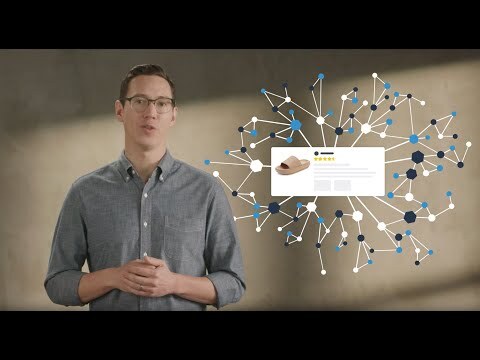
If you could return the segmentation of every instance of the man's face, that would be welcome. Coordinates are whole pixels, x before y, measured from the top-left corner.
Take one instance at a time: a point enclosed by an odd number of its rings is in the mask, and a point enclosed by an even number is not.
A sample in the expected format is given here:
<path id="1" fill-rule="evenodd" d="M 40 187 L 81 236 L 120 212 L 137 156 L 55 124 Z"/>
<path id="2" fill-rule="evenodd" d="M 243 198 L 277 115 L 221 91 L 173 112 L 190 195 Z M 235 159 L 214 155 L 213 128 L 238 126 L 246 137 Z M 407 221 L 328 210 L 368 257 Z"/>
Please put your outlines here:
<path id="1" fill-rule="evenodd" d="M 154 149 L 165 144 L 169 129 L 175 124 L 177 109 L 170 105 L 168 100 L 160 100 L 170 111 L 158 114 L 154 103 L 150 102 L 145 110 L 140 112 L 134 109 L 136 99 L 132 99 L 132 101 L 126 100 L 124 107 L 118 99 L 115 104 L 115 108 L 117 119 L 123 123 L 125 132 L 125 143 L 135 144 L 146 151 Z M 155 75 L 140 75 L 131 80 L 126 97 L 128 98 L 137 96 L 153 100 L 160 98 L 172 98 L 172 93 L 169 83 L 164 79 Z"/>

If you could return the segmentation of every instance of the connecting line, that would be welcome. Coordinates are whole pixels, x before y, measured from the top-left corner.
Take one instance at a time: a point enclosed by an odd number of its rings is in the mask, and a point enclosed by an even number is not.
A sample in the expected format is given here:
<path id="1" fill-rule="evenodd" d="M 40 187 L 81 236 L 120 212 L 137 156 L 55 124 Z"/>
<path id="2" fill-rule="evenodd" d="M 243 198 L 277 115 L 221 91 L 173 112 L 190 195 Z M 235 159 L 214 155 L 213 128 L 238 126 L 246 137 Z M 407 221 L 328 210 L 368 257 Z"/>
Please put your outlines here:
<path id="1" fill-rule="evenodd" d="M 261 224 L 260 227 L 261 228 L 265 222 L 271 215 L 271 213 L 269 213 Z"/>
<path id="2" fill-rule="evenodd" d="M 409 106 L 410 116 L 411 124 L 412 134 L 416 133 L 414 131 L 413 121 L 413 117 L 411 103 L 411 99 L 408 100 Z"/>
<path id="3" fill-rule="evenodd" d="M 302 230 L 300 234 L 301 237 L 303 233 L 309 218 L 311 214 L 311 212 L 309 212 L 307 218 L 306 217 L 305 222 L 303 226 Z"/>
<path id="4" fill-rule="evenodd" d="M 294 197 L 292 196 L 290 197 L 289 197 L 281 202 L 281 203 L 278 204 L 281 205 L 292 198 Z"/>
<path id="5" fill-rule="evenodd" d="M 318 116 L 320 116 L 320 114 L 321 114 L 317 105 L 316 99 L 314 93 L 313 89 L 312 91 L 312 95 L 315 105 L 316 111 L 317 109 Z"/>
<path id="6" fill-rule="evenodd" d="M 295 101 L 291 101 L 291 103 L 295 105 L 310 115 L 315 118 L 316 118 L 316 116 L 310 112 L 294 102 Z"/>
<path id="7" fill-rule="evenodd" d="M 358 251 L 357 253 L 356 266 L 354 267 L 358 268 L 358 263 L 359 259 L 360 249 L 361 245 L 359 241 L 358 246 Z"/>
<path id="8" fill-rule="evenodd" d="M 420 144 L 428 149 L 432 151 L 436 154 L 438 154 L 436 153 L 438 152 L 426 145 L 421 142 L 418 143 Z"/>
<path id="9" fill-rule="evenodd" d="M 251 174 L 254 172 L 252 171 L 251 171 L 244 180 L 238 188 L 237 189 L 237 193 L 243 185 Z"/>
<path id="10" fill-rule="evenodd" d="M 380 222 L 373 214 L 360 199 L 356 196 L 355 197 L 362 205 L 369 213 L 374 219 L 378 224 Z"/>
<path id="11" fill-rule="evenodd" d="M 394 160 L 393 160 L 385 162 L 385 164 L 393 163 L 398 162 L 409 160 L 411 160 L 411 157 L 402 159 Z"/>
<path id="12" fill-rule="evenodd" d="M 450 118 L 448 122 L 447 123 L 447 124 L 443 130 L 441 134 L 443 135 L 446 130 L 448 127 L 450 123 L 453 118 L 452 114 L 451 116 L 450 114 Z"/>
<path id="13" fill-rule="evenodd" d="M 226 186 L 228 187 L 231 192 L 233 191 L 227 183 L 219 176 L 218 177 L 225 185 Z"/>
<path id="14" fill-rule="evenodd" d="M 309 147 L 313 147 L 312 146 L 307 139 L 301 130 L 298 130 L 309 146 Z"/>
<path id="15" fill-rule="evenodd" d="M 323 124 L 322 123 L 321 128 L 322 135 L 324 147 L 327 147 L 325 139 L 325 137 L 323 128 Z"/>
<path id="16" fill-rule="evenodd" d="M 376 199 L 387 205 L 393 209 L 397 211 L 403 215 L 404 215 L 404 212 L 403 212 L 390 204 L 389 204 L 376 196 L 372 196 Z"/>
<path id="17" fill-rule="evenodd" d="M 397 189 L 396 187 L 393 191 L 394 194 L 408 179 L 409 178 L 405 178 L 403 182 L 399 185 L 398 184 Z"/>
<path id="18" fill-rule="evenodd" d="M 353 205 L 352 201 L 351 201 L 349 196 L 347 196 L 347 198 L 353 210 L 353 211 L 357 211 L 356 210 Z"/>
<path id="19" fill-rule="evenodd" d="M 231 165 L 246 166 L 250 166 L 250 165 L 247 160 L 241 159 L 242 160 L 247 162 L 249 164 L 241 164 L 235 163 L 219 162 L 215 162 L 211 161 L 210 164 L 222 164 Z"/>
<path id="20" fill-rule="evenodd" d="M 393 149 L 406 144 L 410 142 L 408 140 L 404 142 L 389 148 L 384 151 L 386 152 Z"/>
<path id="21" fill-rule="evenodd" d="M 229 154 L 229 155 L 238 159 L 249 164 L 250 164 L 250 162 L 242 158 L 237 156 L 230 153 Z M 242 145 L 243 147 L 243 144 Z"/>
<path id="22" fill-rule="evenodd" d="M 355 147 L 354 146 L 357 142 L 362 136 L 364 134 L 362 131 L 360 134 L 351 146 L 351 147 Z"/>
<path id="23" fill-rule="evenodd" d="M 292 216 L 288 214 L 281 210 L 278 211 L 285 215 L 291 219 L 292 217 Z"/>
<path id="24" fill-rule="evenodd" d="M 252 205 L 254 205 L 254 203 L 247 199 L 239 195 L 236 196 L 242 199 Z"/>
<path id="25" fill-rule="evenodd" d="M 284 123 L 272 121 L 262 120 L 259 119 L 256 121 L 261 122 L 270 123 L 275 124 L 277 124 L 289 126 L 291 125 L 288 123 Z"/>

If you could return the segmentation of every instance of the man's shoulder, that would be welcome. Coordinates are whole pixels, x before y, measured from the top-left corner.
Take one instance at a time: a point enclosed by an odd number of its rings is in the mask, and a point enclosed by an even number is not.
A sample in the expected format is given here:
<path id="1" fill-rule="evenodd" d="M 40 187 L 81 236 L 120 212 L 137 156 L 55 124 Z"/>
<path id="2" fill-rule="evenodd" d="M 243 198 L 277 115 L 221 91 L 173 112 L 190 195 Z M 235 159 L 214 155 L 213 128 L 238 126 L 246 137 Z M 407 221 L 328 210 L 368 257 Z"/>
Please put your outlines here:
<path id="1" fill-rule="evenodd" d="M 210 186 L 214 186 L 218 183 L 213 176 L 209 173 L 190 164 L 184 161 L 175 158 L 174 171 L 183 176 L 187 176 L 195 178 L 196 181 L 200 181 Z"/>
<path id="2" fill-rule="evenodd" d="M 73 182 L 72 187 L 80 190 L 81 189 L 86 187 L 100 182 L 109 181 L 113 180 L 114 175 L 117 170 L 117 160 L 112 162 L 94 170 L 79 177 Z"/>

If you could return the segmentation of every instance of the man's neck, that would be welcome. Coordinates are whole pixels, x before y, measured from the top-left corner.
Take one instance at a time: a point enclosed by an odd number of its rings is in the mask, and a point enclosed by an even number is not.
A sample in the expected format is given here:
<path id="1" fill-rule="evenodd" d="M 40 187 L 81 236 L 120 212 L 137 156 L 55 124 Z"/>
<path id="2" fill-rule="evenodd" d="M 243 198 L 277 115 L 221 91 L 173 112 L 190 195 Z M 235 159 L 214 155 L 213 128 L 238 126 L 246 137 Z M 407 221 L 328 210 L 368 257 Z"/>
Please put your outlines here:
<path id="1" fill-rule="evenodd" d="M 147 182 L 150 177 L 160 161 L 166 153 L 166 146 L 162 146 L 151 150 L 146 151 L 135 147 L 126 145 L 125 148 L 125 155 L 130 162 L 133 166 L 135 170 L 145 183 Z"/>

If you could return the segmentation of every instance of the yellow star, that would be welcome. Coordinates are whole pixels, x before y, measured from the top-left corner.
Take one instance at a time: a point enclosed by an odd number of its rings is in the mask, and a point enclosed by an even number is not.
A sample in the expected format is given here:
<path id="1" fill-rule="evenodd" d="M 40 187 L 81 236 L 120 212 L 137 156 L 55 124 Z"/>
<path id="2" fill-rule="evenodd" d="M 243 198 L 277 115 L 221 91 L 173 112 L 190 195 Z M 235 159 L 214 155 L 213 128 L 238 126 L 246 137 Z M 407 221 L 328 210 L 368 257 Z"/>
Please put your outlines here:
<path id="1" fill-rule="evenodd" d="M 329 162 L 331 159 L 331 157 L 328 157 Z"/>
<path id="2" fill-rule="evenodd" d="M 322 159 L 325 161 L 327 161 L 327 158 L 325 157 Z"/>

